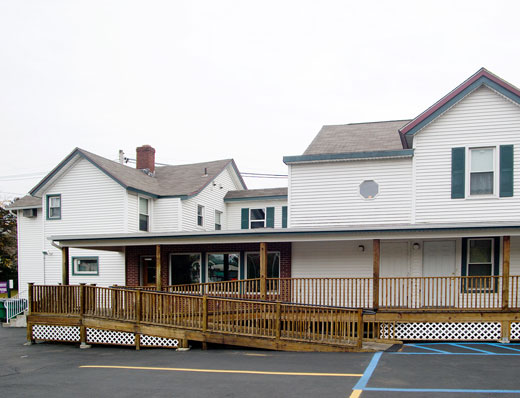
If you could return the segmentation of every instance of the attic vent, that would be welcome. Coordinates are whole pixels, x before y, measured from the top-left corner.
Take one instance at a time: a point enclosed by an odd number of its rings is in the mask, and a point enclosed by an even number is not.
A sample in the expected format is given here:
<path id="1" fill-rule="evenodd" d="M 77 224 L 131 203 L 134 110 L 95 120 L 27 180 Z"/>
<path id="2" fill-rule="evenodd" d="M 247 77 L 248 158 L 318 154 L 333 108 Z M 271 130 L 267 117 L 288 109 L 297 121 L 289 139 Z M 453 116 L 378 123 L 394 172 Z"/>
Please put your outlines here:
<path id="1" fill-rule="evenodd" d="M 31 208 L 33 209 L 23 209 L 23 217 L 30 218 L 36 218 L 37 216 L 37 209 L 35 208 Z"/>

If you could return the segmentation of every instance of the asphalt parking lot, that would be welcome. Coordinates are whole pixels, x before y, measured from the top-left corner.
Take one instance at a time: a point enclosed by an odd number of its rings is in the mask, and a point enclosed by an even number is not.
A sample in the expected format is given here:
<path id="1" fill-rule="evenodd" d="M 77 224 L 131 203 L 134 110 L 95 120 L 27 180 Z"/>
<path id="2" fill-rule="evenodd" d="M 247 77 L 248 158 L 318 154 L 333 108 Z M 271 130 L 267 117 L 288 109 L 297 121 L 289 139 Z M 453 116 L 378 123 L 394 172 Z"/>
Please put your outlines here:
<path id="1" fill-rule="evenodd" d="M 381 398 L 386 397 L 520 397 L 520 345 L 460 343 L 454 344 L 408 344 L 398 351 L 379 353 L 290 353 L 213 347 L 206 352 L 196 348 L 186 352 L 178 352 L 168 349 L 144 349 L 139 351 L 129 348 L 95 346 L 87 350 L 80 350 L 77 345 L 43 343 L 25 347 L 25 329 L 0 328 L 0 395 L 8 397 L 106 397 L 321 397 Z"/>

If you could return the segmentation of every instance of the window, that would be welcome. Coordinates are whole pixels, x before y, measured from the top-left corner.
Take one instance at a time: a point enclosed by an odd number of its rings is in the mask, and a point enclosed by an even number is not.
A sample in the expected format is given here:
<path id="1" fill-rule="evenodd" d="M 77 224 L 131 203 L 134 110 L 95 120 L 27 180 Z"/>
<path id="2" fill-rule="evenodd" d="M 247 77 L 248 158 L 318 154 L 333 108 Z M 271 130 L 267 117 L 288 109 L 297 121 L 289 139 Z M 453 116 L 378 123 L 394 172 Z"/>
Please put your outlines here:
<path id="1" fill-rule="evenodd" d="M 491 276 L 493 268 L 493 239 L 468 239 L 468 253 L 467 276 Z"/>
<path id="2" fill-rule="evenodd" d="M 221 220 L 222 216 L 222 212 L 216 210 L 215 213 L 215 230 L 220 230 L 222 229 Z"/>
<path id="3" fill-rule="evenodd" d="M 197 208 L 197 225 L 200 226 L 204 226 L 204 206 L 200 205 L 198 205 Z"/>
<path id="4" fill-rule="evenodd" d="M 470 195 L 494 195 L 495 175 L 495 163 L 494 148 L 474 148 L 470 150 Z"/>
<path id="5" fill-rule="evenodd" d="M 139 230 L 142 231 L 148 231 L 149 229 L 149 199 L 139 197 Z"/>
<path id="6" fill-rule="evenodd" d="M 372 199 L 376 197 L 379 191 L 379 187 L 377 183 L 373 180 L 365 180 L 360 184 L 359 188 L 359 192 L 362 197 L 366 199 Z"/>
<path id="7" fill-rule="evenodd" d="M 250 209 L 250 228 L 252 229 L 261 228 L 265 228 L 266 216 L 266 214 L 265 209 Z"/>
<path id="8" fill-rule="evenodd" d="M 260 278 L 260 255 L 257 251 L 256 253 L 247 253 L 246 258 L 247 278 L 249 279 Z M 268 252 L 267 267 L 267 278 L 279 278 L 280 272 L 280 256 L 279 252 Z"/>
<path id="9" fill-rule="evenodd" d="M 48 195 L 47 198 L 47 219 L 61 219 L 61 195 Z"/>
<path id="10" fill-rule="evenodd" d="M 207 282 L 215 282 L 224 281 L 237 280 L 239 275 L 239 253 L 209 253 L 207 259 Z"/>
<path id="11" fill-rule="evenodd" d="M 99 275 L 99 268 L 98 257 L 73 257 L 72 260 L 73 266 L 72 275 Z"/>
<path id="12" fill-rule="evenodd" d="M 171 270 L 170 275 L 170 283 L 173 285 L 183 284 L 200 283 L 200 271 L 201 255 L 197 253 L 188 253 L 186 254 L 171 254 L 170 261 Z"/>

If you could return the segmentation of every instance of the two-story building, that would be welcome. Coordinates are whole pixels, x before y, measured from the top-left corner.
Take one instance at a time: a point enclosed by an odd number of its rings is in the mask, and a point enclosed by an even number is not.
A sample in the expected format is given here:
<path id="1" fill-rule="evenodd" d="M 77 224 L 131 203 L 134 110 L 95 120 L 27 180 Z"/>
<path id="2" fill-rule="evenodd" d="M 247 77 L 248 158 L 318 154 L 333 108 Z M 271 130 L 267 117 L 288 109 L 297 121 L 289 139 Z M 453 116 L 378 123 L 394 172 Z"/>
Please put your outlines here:
<path id="1" fill-rule="evenodd" d="M 397 323 L 396 311 L 415 311 L 406 322 L 420 325 L 412 333 L 405 327 L 384 330 L 401 338 L 414 337 L 429 318 L 421 317 L 421 311 L 441 311 L 435 322 L 454 326 L 447 313 L 454 311 L 499 311 L 518 307 L 518 276 L 520 272 L 520 229 L 519 200 L 520 90 L 483 68 L 414 119 L 382 122 L 324 126 L 302 155 L 284 157 L 289 176 L 288 189 L 247 190 L 232 159 L 193 165 L 155 167 L 150 155 L 140 164 L 139 152 L 152 153 L 149 147 L 138 148 L 138 171 L 78 149 L 71 154 L 29 193 L 40 198 L 32 219 L 23 216 L 32 199 L 24 198 L 11 207 L 20 211 L 20 282 L 124 284 L 134 286 L 153 283 L 158 289 L 170 285 L 262 278 L 272 279 L 269 290 L 284 300 L 298 303 L 370 308 L 379 311 L 372 321 Z M 476 331 L 467 325 L 460 336 L 500 337 L 500 317 L 485 319 L 474 314 L 470 321 L 488 325 Z M 41 245 L 29 256 L 29 234 L 39 234 Z M 267 275 L 260 275 L 259 259 L 262 251 L 267 252 Z M 520 323 L 512 322 L 511 333 L 520 335 Z M 64 258 L 44 254 L 63 248 Z M 445 326 L 438 326 L 436 333 L 448 333 Z M 45 263 L 35 261 L 42 250 Z"/>

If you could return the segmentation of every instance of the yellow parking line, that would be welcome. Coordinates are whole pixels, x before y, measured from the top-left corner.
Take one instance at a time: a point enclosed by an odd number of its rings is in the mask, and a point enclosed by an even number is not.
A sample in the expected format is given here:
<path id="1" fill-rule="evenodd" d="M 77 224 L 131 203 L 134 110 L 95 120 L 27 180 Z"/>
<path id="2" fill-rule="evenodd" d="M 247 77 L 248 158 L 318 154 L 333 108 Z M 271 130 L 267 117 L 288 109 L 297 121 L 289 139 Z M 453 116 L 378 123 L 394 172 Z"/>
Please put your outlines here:
<path id="1" fill-rule="evenodd" d="M 353 390 L 353 391 L 350 396 L 349 398 L 359 398 L 361 396 L 362 390 Z"/>
<path id="2" fill-rule="evenodd" d="M 120 366 L 96 365 L 84 365 L 79 368 L 93 368 L 116 369 L 146 370 L 174 371 L 189 372 L 218 373 L 248 374 L 269 375 L 296 376 L 307 376 L 342 377 L 360 377 L 364 375 L 360 374 L 340 373 L 318 373 L 296 372 L 282 372 L 260 371 L 238 370 L 205 369 L 179 368 L 146 367 Z"/>

